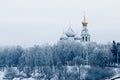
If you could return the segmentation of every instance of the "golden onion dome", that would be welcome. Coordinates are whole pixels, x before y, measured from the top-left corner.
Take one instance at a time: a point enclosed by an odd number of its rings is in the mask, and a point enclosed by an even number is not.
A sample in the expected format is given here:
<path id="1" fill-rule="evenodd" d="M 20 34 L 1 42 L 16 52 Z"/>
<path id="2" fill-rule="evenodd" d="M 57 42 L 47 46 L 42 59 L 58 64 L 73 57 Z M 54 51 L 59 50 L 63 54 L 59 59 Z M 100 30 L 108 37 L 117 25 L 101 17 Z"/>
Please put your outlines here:
<path id="1" fill-rule="evenodd" d="M 82 25 L 87 27 L 88 22 L 87 21 L 85 16 L 84 15 L 84 20 L 82 21 Z"/>

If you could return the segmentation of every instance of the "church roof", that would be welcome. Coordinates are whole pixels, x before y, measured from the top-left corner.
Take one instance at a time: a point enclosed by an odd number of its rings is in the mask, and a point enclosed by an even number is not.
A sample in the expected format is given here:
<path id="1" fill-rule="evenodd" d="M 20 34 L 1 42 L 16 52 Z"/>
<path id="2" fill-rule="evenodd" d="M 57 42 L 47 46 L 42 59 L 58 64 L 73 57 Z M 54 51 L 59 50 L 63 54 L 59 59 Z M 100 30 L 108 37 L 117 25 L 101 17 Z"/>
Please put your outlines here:
<path id="1" fill-rule="evenodd" d="M 81 38 L 82 37 L 78 34 L 73 38 L 76 40 L 80 40 Z"/>
<path id="2" fill-rule="evenodd" d="M 63 33 L 61 37 L 60 36 L 60 40 L 66 40 L 67 38 L 67 36 Z"/>
<path id="3" fill-rule="evenodd" d="M 81 34 L 81 36 L 90 36 L 89 32 L 88 34 L 84 33 L 86 34 Z"/>
<path id="4" fill-rule="evenodd" d="M 76 34 L 71 27 L 69 27 L 65 34 L 66 34 L 67 37 L 74 37 Z"/>

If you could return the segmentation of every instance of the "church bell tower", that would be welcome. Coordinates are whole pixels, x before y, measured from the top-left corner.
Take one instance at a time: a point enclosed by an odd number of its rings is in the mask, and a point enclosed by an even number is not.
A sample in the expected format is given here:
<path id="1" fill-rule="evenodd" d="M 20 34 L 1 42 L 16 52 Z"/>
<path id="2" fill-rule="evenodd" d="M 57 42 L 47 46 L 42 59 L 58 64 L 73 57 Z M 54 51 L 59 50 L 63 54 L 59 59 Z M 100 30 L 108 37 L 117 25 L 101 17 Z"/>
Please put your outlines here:
<path id="1" fill-rule="evenodd" d="M 87 26 L 88 23 L 86 19 L 86 16 L 84 16 L 84 18 L 82 22 L 83 28 L 81 32 L 81 42 L 90 42 L 90 35 L 88 31 Z"/>

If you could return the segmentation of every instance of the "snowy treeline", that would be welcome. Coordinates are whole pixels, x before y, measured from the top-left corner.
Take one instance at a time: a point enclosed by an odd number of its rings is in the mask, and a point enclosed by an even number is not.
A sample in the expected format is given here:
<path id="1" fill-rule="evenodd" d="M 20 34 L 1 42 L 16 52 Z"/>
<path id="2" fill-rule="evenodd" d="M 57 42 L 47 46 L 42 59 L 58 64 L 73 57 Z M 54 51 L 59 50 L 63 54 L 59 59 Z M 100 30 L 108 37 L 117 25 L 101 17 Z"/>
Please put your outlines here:
<path id="1" fill-rule="evenodd" d="M 115 41 L 112 42 L 114 43 L 108 44 L 98 44 L 94 42 L 83 44 L 75 42 L 63 42 L 61 41 L 54 45 L 46 45 L 40 46 L 36 45 L 32 47 L 28 48 L 22 48 L 21 46 L 11 47 L 1 47 L 0 50 L 0 67 L 1 71 L 5 71 L 6 70 L 7 72 L 5 76 L 6 77 L 12 76 L 12 78 L 17 77 L 15 76 L 20 77 L 20 75 L 24 76 L 25 77 L 33 77 L 33 73 L 35 78 L 35 74 L 37 73 L 40 75 L 37 75 L 37 79 L 40 80 L 43 78 L 49 80 L 80 80 L 83 75 L 82 73 L 86 73 L 84 77 L 84 79 L 89 80 L 106 79 L 104 78 L 110 77 L 115 74 L 114 73 L 113 70 L 107 65 L 115 63 L 119 63 L 120 61 L 119 56 L 120 58 L 120 43 L 115 43 Z M 82 68 L 83 66 L 87 66 L 85 65 L 90 65 L 89 68 Z M 15 70 L 11 69 L 14 67 L 18 69 Z M 70 67 L 72 67 L 71 72 L 69 72 Z M 27 76 L 20 74 L 21 72 L 25 74 Z M 17 75 L 16 73 L 17 70 Z M 97 71 L 97 75 L 96 73 Z"/>

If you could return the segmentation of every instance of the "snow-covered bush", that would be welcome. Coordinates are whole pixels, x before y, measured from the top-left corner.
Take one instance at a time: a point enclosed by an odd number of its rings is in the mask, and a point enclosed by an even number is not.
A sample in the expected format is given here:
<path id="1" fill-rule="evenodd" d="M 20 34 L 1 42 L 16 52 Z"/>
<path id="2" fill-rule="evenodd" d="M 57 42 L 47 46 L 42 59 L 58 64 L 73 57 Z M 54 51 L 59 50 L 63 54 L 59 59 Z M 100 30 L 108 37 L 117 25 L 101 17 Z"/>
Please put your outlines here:
<path id="1" fill-rule="evenodd" d="M 103 80 L 107 78 L 109 78 L 113 76 L 115 72 L 114 73 L 113 69 L 109 68 L 105 68 L 97 67 L 90 67 L 92 68 L 88 69 L 86 80 Z"/>
<path id="2" fill-rule="evenodd" d="M 4 78 L 9 79 L 14 79 L 12 78 L 16 77 L 16 71 L 12 68 L 11 68 L 7 69 L 7 71 L 5 73 L 5 74 Z"/>

